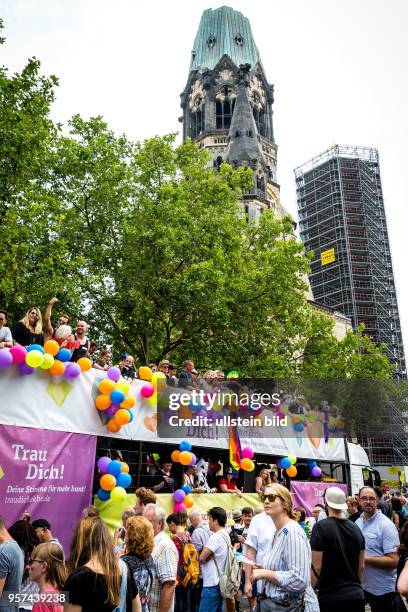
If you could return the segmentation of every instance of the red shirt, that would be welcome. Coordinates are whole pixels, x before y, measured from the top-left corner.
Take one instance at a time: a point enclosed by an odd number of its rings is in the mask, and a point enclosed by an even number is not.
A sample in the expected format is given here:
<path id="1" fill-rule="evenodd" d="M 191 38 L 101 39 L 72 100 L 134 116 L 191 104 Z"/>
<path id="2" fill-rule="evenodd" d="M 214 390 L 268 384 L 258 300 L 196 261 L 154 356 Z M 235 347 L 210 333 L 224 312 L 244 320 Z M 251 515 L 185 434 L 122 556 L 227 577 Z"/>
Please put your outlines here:
<path id="1" fill-rule="evenodd" d="M 179 532 L 176 534 L 172 535 L 172 539 L 177 549 L 179 558 L 178 561 L 178 565 L 177 570 L 180 570 L 179 569 L 183 563 L 183 555 L 182 553 L 184 544 L 190 540 L 190 535 L 186 532 Z"/>
<path id="2" fill-rule="evenodd" d="M 236 488 L 236 484 L 234 479 L 233 479 L 230 481 L 229 481 L 225 478 L 221 478 L 218 482 L 218 488 L 221 493 L 221 485 L 226 485 L 229 490 L 235 490 Z"/>

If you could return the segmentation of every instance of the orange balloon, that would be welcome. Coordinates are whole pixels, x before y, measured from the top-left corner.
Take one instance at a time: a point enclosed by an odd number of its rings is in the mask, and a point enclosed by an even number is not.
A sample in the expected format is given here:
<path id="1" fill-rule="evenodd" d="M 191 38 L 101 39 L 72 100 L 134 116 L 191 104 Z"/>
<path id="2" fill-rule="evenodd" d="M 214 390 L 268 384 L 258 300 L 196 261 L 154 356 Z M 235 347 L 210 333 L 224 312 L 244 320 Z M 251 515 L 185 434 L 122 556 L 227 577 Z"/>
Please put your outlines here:
<path id="1" fill-rule="evenodd" d="M 245 458 L 241 460 L 240 465 L 241 469 L 242 469 L 245 471 L 253 471 L 255 466 L 253 461 L 247 458 Z"/>
<path id="2" fill-rule="evenodd" d="M 108 421 L 107 426 L 108 431 L 112 433 L 116 433 L 121 430 L 121 425 L 113 418 Z"/>
<path id="3" fill-rule="evenodd" d="M 178 410 L 178 417 L 181 419 L 187 419 L 191 418 L 193 413 L 192 412 L 187 406 L 183 406 L 182 404 Z"/>
<path id="4" fill-rule="evenodd" d="M 45 342 L 44 346 L 44 350 L 45 352 L 50 354 L 55 357 L 55 356 L 58 352 L 60 348 L 58 344 L 59 343 L 54 340 L 49 340 Z"/>
<path id="5" fill-rule="evenodd" d="M 98 388 L 101 394 L 108 395 L 114 390 L 115 386 L 115 382 L 107 378 L 101 381 Z"/>
<path id="6" fill-rule="evenodd" d="M 121 462 L 121 472 L 124 473 L 129 473 L 130 469 L 128 464 L 124 462 Z"/>
<path id="7" fill-rule="evenodd" d="M 100 481 L 100 485 L 103 490 L 110 491 L 116 486 L 116 479 L 113 475 L 109 474 L 105 474 L 101 477 Z"/>
<path id="8" fill-rule="evenodd" d="M 287 475 L 292 478 L 296 476 L 297 474 L 297 469 L 294 465 L 291 466 L 285 470 Z"/>
<path id="9" fill-rule="evenodd" d="M 180 451 L 179 461 L 181 464 L 186 466 L 190 464 L 192 460 L 192 454 L 188 451 L 182 451 L 181 453 Z"/>
<path id="10" fill-rule="evenodd" d="M 64 373 L 65 367 L 64 363 L 58 360 L 54 360 L 54 363 L 48 371 L 51 375 L 56 376 L 60 376 Z"/>
<path id="11" fill-rule="evenodd" d="M 192 495 L 188 494 L 183 501 L 184 505 L 189 509 L 190 508 L 194 505 L 194 501 Z"/>
<path id="12" fill-rule="evenodd" d="M 149 367 L 145 366 L 141 366 L 138 371 L 139 379 L 144 380 L 150 381 L 152 377 L 152 371 Z"/>
<path id="13" fill-rule="evenodd" d="M 181 452 L 178 450 L 174 450 L 171 454 L 171 458 L 172 462 L 177 463 L 179 462 Z"/>
<path id="14" fill-rule="evenodd" d="M 114 417 L 115 420 L 120 426 L 125 425 L 130 422 L 131 417 L 129 411 L 125 409 L 119 409 L 116 413 Z"/>
<path id="15" fill-rule="evenodd" d="M 77 364 L 79 365 L 82 372 L 85 372 L 90 370 L 92 366 L 92 362 L 89 358 L 85 357 L 81 357 L 83 358 L 78 359 Z"/>
<path id="16" fill-rule="evenodd" d="M 132 396 L 127 396 L 123 402 L 119 405 L 123 408 L 130 409 L 134 407 L 135 403 L 135 398 Z"/>
<path id="17" fill-rule="evenodd" d="M 95 401 L 95 405 L 97 409 L 102 411 L 106 410 L 110 407 L 111 403 L 111 399 L 110 399 L 109 395 L 103 394 L 99 395 L 98 395 Z"/>

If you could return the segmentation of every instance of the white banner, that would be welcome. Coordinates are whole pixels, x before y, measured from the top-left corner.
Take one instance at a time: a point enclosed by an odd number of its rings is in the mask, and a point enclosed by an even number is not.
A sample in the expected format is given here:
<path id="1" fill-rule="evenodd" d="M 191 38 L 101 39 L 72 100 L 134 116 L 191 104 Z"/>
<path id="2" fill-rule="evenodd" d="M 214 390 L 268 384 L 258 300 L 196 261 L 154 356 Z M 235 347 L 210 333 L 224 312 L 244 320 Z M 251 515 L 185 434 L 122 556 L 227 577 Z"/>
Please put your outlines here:
<path id="1" fill-rule="evenodd" d="M 100 412 L 95 408 L 94 400 L 98 393 L 98 386 L 101 379 L 105 378 L 105 373 L 93 369 L 70 381 L 53 379 L 48 373 L 40 369 L 28 376 L 21 375 L 14 366 L 0 370 L 0 424 L 96 435 L 149 442 L 178 444 L 183 437 L 187 438 L 197 447 L 228 448 L 228 435 L 225 427 L 212 427 L 211 431 L 196 427 L 177 429 L 177 438 L 160 438 L 157 434 L 157 414 L 148 401 L 141 398 L 140 390 L 145 381 L 135 380 L 132 384 L 132 391 L 136 399 L 133 421 L 114 434 L 107 431 Z M 327 443 L 323 439 L 305 431 L 293 437 L 261 438 L 254 428 L 238 428 L 242 447 L 249 446 L 257 453 L 282 456 L 293 454 L 300 458 L 304 458 L 329 461 L 345 461 L 344 441 L 340 438 L 330 438 Z"/>

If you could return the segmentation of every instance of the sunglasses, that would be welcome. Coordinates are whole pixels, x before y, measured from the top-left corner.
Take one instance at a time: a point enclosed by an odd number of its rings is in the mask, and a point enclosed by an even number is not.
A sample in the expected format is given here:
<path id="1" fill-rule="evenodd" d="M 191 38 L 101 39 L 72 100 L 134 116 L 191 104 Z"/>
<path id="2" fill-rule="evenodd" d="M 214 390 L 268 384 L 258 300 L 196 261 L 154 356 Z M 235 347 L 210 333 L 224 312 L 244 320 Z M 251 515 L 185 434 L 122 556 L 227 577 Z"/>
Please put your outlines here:
<path id="1" fill-rule="evenodd" d="M 273 502 L 278 498 L 282 500 L 284 499 L 279 495 L 277 494 L 267 494 L 269 495 L 265 495 L 261 496 L 262 501 L 264 502 L 268 500 L 269 502 Z"/>
<path id="2" fill-rule="evenodd" d="M 40 563 L 44 563 L 44 561 L 37 559 L 29 559 L 28 564 L 28 565 L 32 566 L 31 565 L 36 562 Z"/>

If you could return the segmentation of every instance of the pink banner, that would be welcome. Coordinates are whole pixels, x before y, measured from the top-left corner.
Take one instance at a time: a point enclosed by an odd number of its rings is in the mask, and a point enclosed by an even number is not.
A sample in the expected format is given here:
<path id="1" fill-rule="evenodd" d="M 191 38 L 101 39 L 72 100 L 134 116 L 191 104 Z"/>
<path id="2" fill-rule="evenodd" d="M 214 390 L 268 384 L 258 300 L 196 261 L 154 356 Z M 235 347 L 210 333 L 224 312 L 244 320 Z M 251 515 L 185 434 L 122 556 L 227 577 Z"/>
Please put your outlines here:
<path id="1" fill-rule="evenodd" d="M 24 511 L 28 511 L 32 521 L 39 518 L 46 518 L 51 525 L 53 536 L 59 540 L 67 553 L 74 526 L 81 516 L 82 509 L 91 503 L 92 488 L 96 446 L 96 436 L 0 425 L 0 511 L 9 526 L 22 517 Z"/>
<path id="2" fill-rule="evenodd" d="M 331 486 L 335 486 L 341 488 L 347 496 L 348 492 L 347 484 L 330 482 L 305 482 L 295 481 L 291 480 L 291 490 L 293 505 L 295 507 L 303 507 L 306 511 L 307 516 L 312 516 L 312 509 L 316 504 L 320 504 L 324 505 L 322 499 L 324 491 Z"/>

